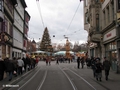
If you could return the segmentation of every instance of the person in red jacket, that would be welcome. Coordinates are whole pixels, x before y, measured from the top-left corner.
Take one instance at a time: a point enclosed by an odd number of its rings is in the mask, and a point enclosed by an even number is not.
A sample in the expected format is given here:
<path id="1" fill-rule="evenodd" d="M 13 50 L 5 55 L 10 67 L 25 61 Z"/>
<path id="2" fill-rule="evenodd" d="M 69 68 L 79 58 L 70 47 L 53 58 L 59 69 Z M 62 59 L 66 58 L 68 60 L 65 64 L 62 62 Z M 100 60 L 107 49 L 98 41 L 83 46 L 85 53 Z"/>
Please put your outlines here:
<path id="1" fill-rule="evenodd" d="M 36 59 L 36 65 L 37 65 L 39 60 L 38 59 L 37 57 Z"/>

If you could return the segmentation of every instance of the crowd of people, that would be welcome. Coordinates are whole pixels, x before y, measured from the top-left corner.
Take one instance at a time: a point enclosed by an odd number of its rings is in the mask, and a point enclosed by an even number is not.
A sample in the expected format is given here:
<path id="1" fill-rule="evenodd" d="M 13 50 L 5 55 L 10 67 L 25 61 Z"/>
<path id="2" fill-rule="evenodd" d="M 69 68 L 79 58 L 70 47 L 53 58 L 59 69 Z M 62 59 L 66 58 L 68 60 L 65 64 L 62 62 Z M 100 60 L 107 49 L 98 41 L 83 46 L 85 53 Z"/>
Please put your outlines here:
<path id="1" fill-rule="evenodd" d="M 99 81 L 97 80 L 102 81 L 101 79 L 102 77 L 102 70 L 106 71 L 105 72 L 105 79 L 108 80 L 109 73 L 111 65 L 110 61 L 105 57 L 104 58 L 103 62 L 100 61 L 102 60 L 98 57 L 91 57 L 91 59 L 89 58 L 86 59 L 86 63 L 88 67 L 91 67 L 93 71 L 93 76 L 97 79 L 95 80 Z"/>
<path id="2" fill-rule="evenodd" d="M 3 80 L 4 76 L 4 73 L 8 74 L 8 80 L 11 81 L 14 74 L 15 77 L 19 76 L 17 75 L 22 75 L 24 70 L 24 72 L 25 72 L 30 70 L 34 68 L 35 68 L 35 67 L 37 64 L 39 60 L 37 59 L 39 58 L 33 58 L 29 57 L 23 58 L 25 57 L 22 58 L 18 57 L 20 58 L 15 58 L 15 57 L 12 59 L 6 58 L 3 60 L 0 56 L 0 81 Z"/>
<path id="3" fill-rule="evenodd" d="M 0 56 L 0 81 L 3 80 L 4 74 L 4 72 L 8 73 L 9 81 L 11 81 L 14 74 L 15 78 L 18 75 L 22 75 L 24 70 L 24 72 L 25 72 L 30 70 L 34 68 L 35 68 L 35 67 L 38 63 L 39 59 L 38 61 L 38 58 L 33 58 L 29 57 L 23 58 L 25 57 L 21 58 L 13 58 L 12 60 L 8 58 L 6 58 L 3 60 Z M 102 77 L 102 70 L 105 70 L 105 79 L 108 80 L 109 73 L 111 64 L 109 60 L 105 57 L 104 58 L 103 62 L 100 61 L 102 60 L 98 57 L 84 58 L 86 57 L 78 57 L 77 60 L 77 68 L 80 69 L 80 65 L 83 70 L 85 64 L 86 62 L 87 67 L 91 67 L 93 71 L 93 76 L 97 79 L 95 80 L 99 81 L 97 80 L 102 81 L 101 79 Z M 59 62 L 62 63 L 67 62 L 69 63 L 73 61 L 73 59 L 64 57 L 62 56 L 58 57 L 56 57 L 55 60 L 56 60 L 56 64 L 60 65 L 59 64 Z M 46 65 L 51 65 L 51 58 L 49 57 L 44 57 L 43 59 L 46 63 Z"/>

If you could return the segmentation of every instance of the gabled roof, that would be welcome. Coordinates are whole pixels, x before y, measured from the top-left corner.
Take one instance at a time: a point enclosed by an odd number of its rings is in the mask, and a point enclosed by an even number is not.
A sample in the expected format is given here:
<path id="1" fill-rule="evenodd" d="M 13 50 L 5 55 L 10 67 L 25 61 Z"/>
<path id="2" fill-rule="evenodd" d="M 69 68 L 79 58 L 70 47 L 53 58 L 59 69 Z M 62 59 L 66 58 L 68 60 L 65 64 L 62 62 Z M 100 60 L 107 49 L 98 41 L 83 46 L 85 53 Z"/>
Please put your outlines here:
<path id="1" fill-rule="evenodd" d="M 36 44 L 35 40 L 33 40 L 32 43 Z"/>

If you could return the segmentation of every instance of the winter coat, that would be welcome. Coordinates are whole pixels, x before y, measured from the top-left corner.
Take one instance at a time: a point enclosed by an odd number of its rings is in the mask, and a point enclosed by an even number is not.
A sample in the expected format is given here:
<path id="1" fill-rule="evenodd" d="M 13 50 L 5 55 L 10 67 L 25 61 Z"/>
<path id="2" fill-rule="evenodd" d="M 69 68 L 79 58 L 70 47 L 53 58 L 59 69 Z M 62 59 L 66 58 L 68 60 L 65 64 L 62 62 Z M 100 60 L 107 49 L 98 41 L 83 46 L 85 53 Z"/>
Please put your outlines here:
<path id="1" fill-rule="evenodd" d="M 12 61 L 13 60 L 9 60 L 7 63 L 6 70 L 8 72 L 14 71 L 14 65 Z"/>
<path id="2" fill-rule="evenodd" d="M 102 64 L 101 63 L 97 63 L 95 64 L 96 72 L 97 73 L 101 73 L 102 71 Z"/>
<path id="3" fill-rule="evenodd" d="M 4 61 L 0 60 L 0 73 L 4 72 L 5 70 L 5 65 Z"/>
<path id="4" fill-rule="evenodd" d="M 77 63 L 80 63 L 80 57 L 77 58 Z"/>
<path id="5" fill-rule="evenodd" d="M 110 70 L 111 63 L 109 62 L 111 61 L 105 60 L 103 63 L 104 70 Z"/>

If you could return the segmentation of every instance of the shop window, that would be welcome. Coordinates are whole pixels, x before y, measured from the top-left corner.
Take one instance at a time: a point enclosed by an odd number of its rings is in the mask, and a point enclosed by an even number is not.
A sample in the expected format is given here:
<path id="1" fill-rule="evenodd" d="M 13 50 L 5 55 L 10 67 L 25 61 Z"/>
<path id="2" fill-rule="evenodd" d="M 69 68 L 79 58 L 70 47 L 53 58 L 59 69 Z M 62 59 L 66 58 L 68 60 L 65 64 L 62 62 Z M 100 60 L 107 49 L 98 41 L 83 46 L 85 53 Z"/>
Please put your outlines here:
<path id="1" fill-rule="evenodd" d="M 111 42 L 109 45 L 109 48 L 111 51 L 112 47 Z"/>
<path id="2" fill-rule="evenodd" d="M 120 40 L 118 41 L 117 42 L 117 47 L 120 48 Z"/>
<path id="3" fill-rule="evenodd" d="M 113 42 L 112 45 L 113 45 L 113 49 L 117 49 L 116 42 Z"/>

